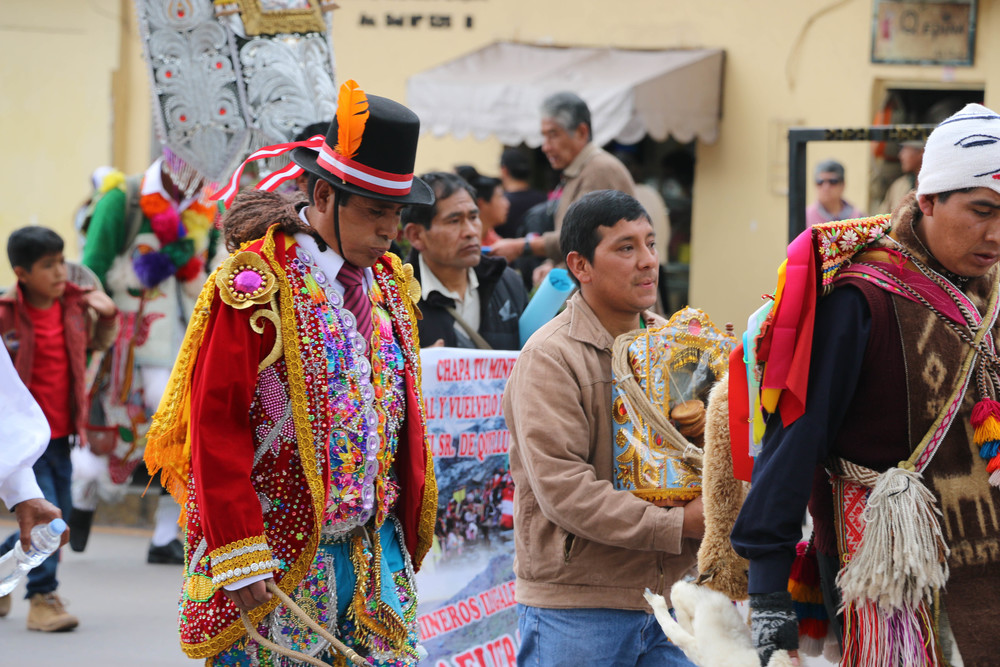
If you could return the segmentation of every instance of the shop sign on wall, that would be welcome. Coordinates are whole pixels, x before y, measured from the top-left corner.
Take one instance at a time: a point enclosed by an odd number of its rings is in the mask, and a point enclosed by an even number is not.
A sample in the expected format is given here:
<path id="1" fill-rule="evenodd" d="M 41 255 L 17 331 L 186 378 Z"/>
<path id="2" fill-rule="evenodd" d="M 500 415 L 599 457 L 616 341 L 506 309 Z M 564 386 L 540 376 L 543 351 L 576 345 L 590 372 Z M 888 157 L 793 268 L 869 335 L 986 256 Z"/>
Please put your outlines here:
<path id="1" fill-rule="evenodd" d="M 907 63 L 972 66 L 974 57 L 977 0 L 958 0 L 954 2 L 923 2 L 919 0 L 875 0 L 873 20 L 872 63 Z"/>
<path id="2" fill-rule="evenodd" d="M 451 11 L 455 6 L 462 5 L 467 6 L 471 4 L 482 2 L 484 0 L 446 0 L 442 4 L 441 11 L 407 11 L 403 2 L 398 3 L 399 9 L 385 12 L 365 11 L 359 12 L 358 25 L 365 28 L 416 29 L 457 29 L 468 30 L 473 28 L 475 23 L 474 16 L 466 11 Z"/>

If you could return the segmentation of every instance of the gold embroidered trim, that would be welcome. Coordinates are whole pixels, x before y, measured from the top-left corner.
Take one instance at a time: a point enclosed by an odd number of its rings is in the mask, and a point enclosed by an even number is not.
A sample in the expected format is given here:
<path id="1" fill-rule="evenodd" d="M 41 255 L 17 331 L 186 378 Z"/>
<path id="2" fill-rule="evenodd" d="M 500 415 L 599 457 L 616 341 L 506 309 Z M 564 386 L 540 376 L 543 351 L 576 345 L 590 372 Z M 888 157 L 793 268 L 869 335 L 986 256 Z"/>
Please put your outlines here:
<path id="1" fill-rule="evenodd" d="M 275 259 L 277 225 L 272 225 L 267 232 L 260 253 L 266 258 L 277 277 L 283 339 L 287 348 L 284 355 L 288 369 L 288 381 L 301 463 L 311 494 L 314 512 L 314 528 L 298 559 L 292 563 L 277 585 L 285 593 L 291 595 L 306 574 L 318 547 L 320 522 L 325 500 L 325 487 L 321 485 L 309 417 L 303 367 L 298 339 L 295 332 L 296 326 L 292 292 L 285 269 Z M 238 616 L 235 621 L 212 638 L 196 644 L 185 644 L 181 647 L 189 657 L 199 659 L 216 655 L 247 633 Z M 276 595 L 270 601 L 251 610 L 248 615 L 253 624 L 258 624 L 281 603 Z M 294 243 L 293 237 L 282 234 L 280 238 L 286 252 Z"/>
<path id="2" fill-rule="evenodd" d="M 408 263 L 402 265 L 402 269 L 404 278 L 405 292 L 408 296 L 411 302 L 417 320 L 422 320 L 423 317 L 419 307 L 418 303 L 422 295 L 422 289 L 420 283 L 414 278 L 414 269 L 412 265 Z"/>
<path id="3" fill-rule="evenodd" d="M 233 13 L 231 6 L 237 4 L 244 26 L 245 34 L 252 36 L 267 34 L 296 33 L 324 33 L 327 27 L 322 15 L 323 10 L 317 0 L 310 0 L 308 9 L 265 10 L 262 6 L 261 0 L 213 0 L 219 14 L 225 15 Z"/>
<path id="4" fill-rule="evenodd" d="M 279 316 L 277 314 L 278 306 L 273 293 L 270 300 L 270 310 L 262 308 L 254 312 L 250 319 L 251 328 L 258 334 L 262 334 L 264 330 L 263 324 L 258 321 L 262 318 L 268 320 L 275 328 L 275 340 L 271 350 L 265 358 L 258 364 L 258 373 L 277 361 L 282 356 L 283 346 L 283 338 Z"/>
<path id="5" fill-rule="evenodd" d="M 209 555 L 213 568 L 231 559 L 246 553 L 261 551 L 269 551 L 268 544 L 264 535 L 258 535 L 245 538 L 217 548 L 211 551 Z"/>
<path id="6" fill-rule="evenodd" d="M 394 319 L 398 319 L 398 326 L 402 327 L 405 321 L 408 325 L 410 333 L 408 340 L 400 340 L 405 352 L 408 344 L 412 349 L 412 370 L 416 406 L 421 428 L 424 434 L 425 472 L 424 482 L 425 486 L 421 504 L 416 548 L 413 557 L 414 570 L 419 570 L 422 561 L 432 546 L 434 529 L 437 516 L 438 492 L 432 450 L 426 434 L 426 419 L 422 389 L 422 369 L 420 363 L 420 347 L 417 332 L 416 302 L 412 300 L 412 295 L 406 292 L 410 298 L 392 299 L 386 300 L 391 309 L 398 301 L 402 303 L 407 311 L 403 313 L 393 312 Z M 407 276 L 401 260 L 394 253 L 386 253 L 391 263 L 393 277 L 401 287 L 407 285 Z M 386 278 L 384 271 L 380 270 L 375 274 L 382 279 Z M 377 268 L 382 269 L 381 264 L 375 264 Z"/>
<path id="7" fill-rule="evenodd" d="M 378 532 L 373 531 L 369 540 L 357 534 L 352 537 L 351 558 L 356 573 L 356 588 L 346 616 L 351 619 L 364 631 L 357 634 L 356 638 L 371 651 L 378 648 L 372 640 L 376 637 L 387 642 L 395 653 L 401 653 L 408 635 L 408 630 L 402 618 L 397 615 L 394 610 L 382 601 L 382 557 L 381 538 Z M 366 541 L 370 546 L 370 553 L 366 553 L 365 547 Z M 370 597 L 373 603 L 367 602 Z"/>
<path id="8" fill-rule="evenodd" d="M 422 293 L 422 289 L 420 283 L 415 278 L 414 269 L 412 264 L 407 263 L 402 265 L 403 283 L 405 287 L 405 294 L 407 294 L 413 304 L 419 303 Z"/>
<path id="9" fill-rule="evenodd" d="M 208 602 L 217 590 L 211 578 L 199 573 L 187 574 L 187 579 L 184 585 L 186 594 L 191 601 L 202 602 Z"/>
<path id="10" fill-rule="evenodd" d="M 239 540 L 213 550 L 210 554 L 212 577 L 212 584 L 217 588 L 224 586 L 249 576 L 271 572 L 279 566 L 279 562 L 274 558 L 264 535 L 258 535 Z"/>
<path id="11" fill-rule="evenodd" d="M 187 483 L 190 465 L 190 442 L 189 431 L 191 380 L 195 361 L 203 341 L 215 294 L 215 281 L 219 272 L 218 268 L 206 281 L 194 307 L 184 339 L 166 388 L 147 434 L 147 441 L 144 457 L 151 475 L 160 470 L 162 484 L 182 508 L 181 522 L 186 521 Z"/>
<path id="12" fill-rule="evenodd" d="M 425 433 L 425 490 L 422 503 L 417 547 L 414 556 L 414 569 L 418 571 L 424 558 L 432 546 L 434 529 L 437 517 L 438 489 L 436 479 L 432 449 Z M 422 406 L 423 402 L 422 395 L 419 400 Z"/>
<path id="13" fill-rule="evenodd" d="M 262 252 L 272 264 L 278 276 L 280 285 L 280 314 L 284 341 L 286 346 L 285 357 L 289 389 L 301 465 L 308 485 L 313 507 L 314 523 L 308 542 L 295 563 L 291 565 L 278 586 L 290 596 L 307 571 L 313 560 L 318 545 L 321 523 L 325 502 L 325 488 L 319 468 L 310 417 L 301 347 L 296 331 L 297 325 L 294 307 L 294 297 L 285 268 L 275 258 L 275 227 L 271 227 L 267 236 Z M 294 238 L 283 233 L 281 237 L 286 254 L 294 244 Z M 242 624 L 237 621 L 235 625 L 242 635 Z M 323 421 L 323 415 L 315 415 L 315 419 Z"/>

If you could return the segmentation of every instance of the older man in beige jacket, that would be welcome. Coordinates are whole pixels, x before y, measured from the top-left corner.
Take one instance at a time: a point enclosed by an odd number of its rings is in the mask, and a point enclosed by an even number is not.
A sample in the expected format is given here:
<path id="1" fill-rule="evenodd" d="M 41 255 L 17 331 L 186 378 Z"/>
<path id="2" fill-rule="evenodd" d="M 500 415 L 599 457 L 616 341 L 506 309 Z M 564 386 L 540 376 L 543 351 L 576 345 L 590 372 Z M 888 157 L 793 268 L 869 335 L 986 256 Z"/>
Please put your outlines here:
<path id="1" fill-rule="evenodd" d="M 620 191 L 634 196 L 634 182 L 628 170 L 622 162 L 593 142 L 590 110 L 583 99 L 571 92 L 560 92 L 549 97 L 542 104 L 541 130 L 543 137 L 542 150 L 553 169 L 563 172 L 559 189 L 559 203 L 554 215 L 554 230 L 543 234 L 517 239 L 505 239 L 492 245 L 492 254 L 504 256 L 510 263 L 522 255 L 546 256 L 548 260 L 545 273 L 554 264 L 562 262 L 564 258 L 560 251 L 560 232 L 566 212 L 572 204 L 589 192 L 608 189 Z"/>

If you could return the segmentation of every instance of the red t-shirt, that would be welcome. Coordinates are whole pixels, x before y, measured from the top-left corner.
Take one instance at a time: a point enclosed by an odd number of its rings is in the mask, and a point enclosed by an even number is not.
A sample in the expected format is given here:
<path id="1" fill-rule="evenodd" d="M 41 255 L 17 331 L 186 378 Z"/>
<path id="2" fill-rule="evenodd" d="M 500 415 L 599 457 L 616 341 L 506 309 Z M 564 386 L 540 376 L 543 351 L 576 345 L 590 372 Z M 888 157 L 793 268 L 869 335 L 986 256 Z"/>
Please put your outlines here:
<path id="1" fill-rule="evenodd" d="M 32 323 L 34 331 L 34 356 L 29 385 L 29 389 L 47 417 L 51 430 L 51 439 L 67 436 L 74 432 L 70 397 L 71 382 L 68 356 L 64 332 L 62 303 L 58 300 L 48 309 L 38 309 L 25 302 L 26 311 Z"/>

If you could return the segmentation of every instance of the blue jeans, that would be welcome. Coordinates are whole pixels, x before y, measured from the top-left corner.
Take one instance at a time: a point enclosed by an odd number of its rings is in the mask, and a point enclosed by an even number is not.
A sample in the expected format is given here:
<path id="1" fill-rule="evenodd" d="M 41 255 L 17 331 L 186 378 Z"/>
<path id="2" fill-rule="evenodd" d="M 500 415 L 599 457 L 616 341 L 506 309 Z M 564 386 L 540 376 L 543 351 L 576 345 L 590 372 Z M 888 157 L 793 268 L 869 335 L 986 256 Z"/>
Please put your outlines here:
<path id="1" fill-rule="evenodd" d="M 34 464 L 33 469 L 36 479 L 45 499 L 57 506 L 62 512 L 64 518 L 68 517 L 72 509 L 71 488 L 72 465 L 70 458 L 70 445 L 68 436 L 51 440 L 42 456 Z M 56 575 L 59 558 L 59 549 L 27 574 L 27 590 L 26 599 L 37 593 L 47 593 L 55 591 L 58 586 Z M 11 550 L 19 539 L 19 533 L 15 532 L 6 539 L 0 547 L 0 556 Z"/>
<path id="2" fill-rule="evenodd" d="M 518 667 L 577 667 L 581 665 L 594 665 L 622 667 L 684 666 L 694 667 L 679 648 L 669 641 L 651 612 L 595 608 L 551 609 L 517 604 L 520 645 L 517 658 Z"/>

